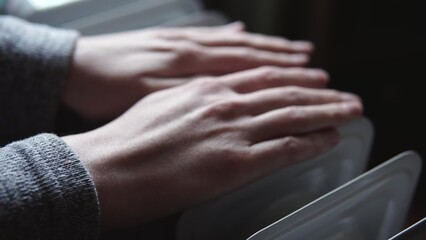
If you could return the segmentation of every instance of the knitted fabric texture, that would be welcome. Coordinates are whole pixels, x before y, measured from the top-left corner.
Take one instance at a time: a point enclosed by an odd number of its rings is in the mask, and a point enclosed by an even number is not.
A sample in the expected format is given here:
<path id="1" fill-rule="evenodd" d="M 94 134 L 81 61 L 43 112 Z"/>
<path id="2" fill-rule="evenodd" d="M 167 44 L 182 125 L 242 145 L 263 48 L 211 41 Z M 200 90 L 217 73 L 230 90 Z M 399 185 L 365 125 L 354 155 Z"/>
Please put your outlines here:
<path id="1" fill-rule="evenodd" d="M 58 136 L 46 133 L 53 129 L 62 84 L 66 78 L 70 61 L 78 34 L 74 31 L 54 29 L 48 26 L 29 23 L 11 16 L 0 16 L 0 183 L 0 240 L 42 240 L 54 239 L 67 240 L 82 239 L 97 239 L 99 234 L 99 206 L 95 188 L 88 172 L 75 154 Z"/>
<path id="2" fill-rule="evenodd" d="M 41 134 L 30 138 L 12 143 L 0 149 L 0 239 L 10 240 L 19 239 L 45 240 L 49 239 L 74 240 L 97 239 L 99 232 L 99 212 L 96 193 L 92 180 L 78 158 L 62 140 L 53 134 Z"/>

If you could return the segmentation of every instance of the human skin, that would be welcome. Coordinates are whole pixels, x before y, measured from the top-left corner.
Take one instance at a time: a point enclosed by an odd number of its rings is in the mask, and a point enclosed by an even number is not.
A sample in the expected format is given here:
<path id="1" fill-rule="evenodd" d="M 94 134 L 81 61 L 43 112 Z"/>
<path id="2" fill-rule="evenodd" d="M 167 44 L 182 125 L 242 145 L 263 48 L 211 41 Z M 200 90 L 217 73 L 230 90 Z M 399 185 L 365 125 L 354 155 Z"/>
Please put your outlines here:
<path id="1" fill-rule="evenodd" d="M 244 25 L 237 23 L 219 27 L 156 28 L 88 37 L 83 36 L 77 42 L 70 69 L 69 79 L 65 83 L 62 99 L 63 103 L 85 118 L 92 120 L 109 120 L 120 115 L 141 98 L 153 92 L 185 83 L 201 75 L 206 76 L 215 76 L 266 65 L 283 66 L 304 66 L 308 61 L 313 48 L 311 43 L 304 41 L 292 41 L 279 37 L 274 37 L 244 32 Z"/>
<path id="2" fill-rule="evenodd" d="M 64 141 L 75 151 L 90 173 L 99 196 L 102 230 L 132 226 L 172 214 L 239 188 L 263 176 L 287 166 L 308 160 L 333 148 L 340 141 L 336 127 L 362 116 L 362 104 L 359 98 L 352 94 L 324 88 L 327 82 L 327 76 L 324 71 L 299 68 L 262 67 L 221 76 L 200 77 L 186 84 L 153 93 L 140 100 L 118 118 L 99 128 L 89 132 L 62 137 Z"/>

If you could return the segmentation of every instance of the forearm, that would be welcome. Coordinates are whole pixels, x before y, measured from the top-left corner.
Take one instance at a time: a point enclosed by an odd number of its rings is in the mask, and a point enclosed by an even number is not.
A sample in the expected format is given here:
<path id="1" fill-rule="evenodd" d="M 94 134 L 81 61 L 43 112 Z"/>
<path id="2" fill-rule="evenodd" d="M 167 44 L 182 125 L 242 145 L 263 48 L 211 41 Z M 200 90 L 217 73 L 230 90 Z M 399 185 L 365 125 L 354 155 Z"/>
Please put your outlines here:
<path id="1" fill-rule="evenodd" d="M 28 139 L 10 144 L 0 149 L 0 239 L 30 239 L 34 240 L 41 239 L 96 239 L 98 235 L 99 221 L 99 212 L 96 192 L 92 181 L 88 173 L 78 158 L 66 144 L 59 138 L 50 134 L 42 134 Z"/>
<path id="2" fill-rule="evenodd" d="M 68 31 L 56 29 L 47 26 L 32 24 L 13 17 L 0 16 L 0 114 L 0 144 L 4 144 L 9 142 L 27 137 L 46 131 L 50 131 L 53 127 L 62 84 L 67 76 L 68 69 L 78 33 L 74 31 Z"/>

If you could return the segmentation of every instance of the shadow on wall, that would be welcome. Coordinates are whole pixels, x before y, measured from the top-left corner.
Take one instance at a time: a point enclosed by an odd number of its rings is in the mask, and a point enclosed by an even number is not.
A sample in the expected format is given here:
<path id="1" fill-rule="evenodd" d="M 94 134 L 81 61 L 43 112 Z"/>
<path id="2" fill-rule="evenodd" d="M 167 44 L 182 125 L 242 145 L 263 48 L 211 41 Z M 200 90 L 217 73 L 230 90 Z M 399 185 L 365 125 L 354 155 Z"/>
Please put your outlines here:
<path id="1" fill-rule="evenodd" d="M 315 42 L 316 50 L 312 60 L 311 67 L 325 68 L 331 75 L 330 87 L 355 93 L 361 96 L 365 105 L 365 115 L 374 122 L 376 134 L 371 155 L 370 168 L 405 150 L 415 150 L 426 160 L 426 118 L 423 112 L 426 101 L 423 97 L 425 91 L 420 84 L 426 80 L 426 76 L 423 72 L 426 66 L 426 3 L 422 0 L 368 0 L 352 1 L 318 0 L 205 0 L 206 7 L 223 11 L 232 20 L 243 20 L 247 25 L 249 31 L 284 36 L 290 39 L 307 39 Z M 424 166 L 408 221 L 410 224 L 426 216 L 426 206 L 422 203 L 426 202 L 426 171 Z"/>

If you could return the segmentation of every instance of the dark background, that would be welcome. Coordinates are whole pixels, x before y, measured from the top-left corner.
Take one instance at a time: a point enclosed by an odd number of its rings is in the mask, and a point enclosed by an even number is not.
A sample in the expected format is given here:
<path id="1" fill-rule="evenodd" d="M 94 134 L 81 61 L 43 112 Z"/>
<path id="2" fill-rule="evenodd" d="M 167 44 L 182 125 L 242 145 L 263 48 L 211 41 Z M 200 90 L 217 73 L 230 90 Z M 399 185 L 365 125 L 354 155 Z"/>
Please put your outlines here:
<path id="1" fill-rule="evenodd" d="M 327 0 L 205 0 L 205 7 L 221 11 L 231 20 L 240 20 L 246 23 L 249 31 L 282 36 L 293 40 L 304 39 L 312 41 L 316 47 L 310 67 L 322 68 L 328 71 L 331 77 L 330 88 L 353 92 L 362 97 L 365 107 L 365 115 L 373 122 L 375 129 L 375 137 L 370 158 L 370 168 L 406 150 L 415 150 L 426 160 L 426 105 L 424 84 L 426 69 L 425 59 L 426 47 L 426 5 L 424 0 L 365 0 L 349 1 Z M 407 225 L 426 217 L 426 183 L 425 170 L 423 169 L 407 221 Z"/>

